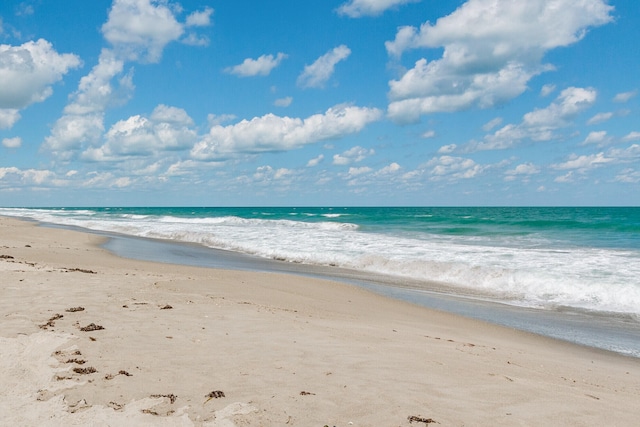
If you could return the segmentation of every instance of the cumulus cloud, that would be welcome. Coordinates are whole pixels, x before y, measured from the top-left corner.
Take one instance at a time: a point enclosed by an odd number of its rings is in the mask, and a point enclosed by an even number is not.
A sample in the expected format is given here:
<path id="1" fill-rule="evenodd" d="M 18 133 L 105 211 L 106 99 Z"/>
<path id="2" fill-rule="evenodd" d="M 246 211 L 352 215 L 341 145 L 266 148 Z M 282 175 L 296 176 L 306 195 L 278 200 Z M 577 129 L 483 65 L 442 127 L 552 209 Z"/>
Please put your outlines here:
<path id="1" fill-rule="evenodd" d="M 33 103 L 42 102 L 53 93 L 51 85 L 61 80 L 68 71 L 81 65 L 79 57 L 73 54 L 60 54 L 55 51 L 50 43 L 42 38 L 37 41 L 30 41 L 18 46 L 0 45 L 0 90 L 0 109 L 22 109 Z"/>
<path id="2" fill-rule="evenodd" d="M 0 188 L 14 188 L 22 186 L 43 186 L 51 184 L 55 184 L 54 180 L 55 176 L 54 172 L 48 170 L 38 169 L 28 169 L 24 170 L 14 167 L 0 167 Z"/>
<path id="3" fill-rule="evenodd" d="M 556 90 L 556 85 L 552 84 L 545 84 L 541 89 L 540 95 L 543 97 L 547 97 L 548 96 Z"/>
<path id="4" fill-rule="evenodd" d="M 163 105 L 158 105 L 149 118 L 138 115 L 116 122 L 105 134 L 105 142 L 102 146 L 87 149 L 83 155 L 84 159 L 95 161 L 107 161 L 118 160 L 123 157 L 148 155 L 166 151 L 186 149 L 196 141 L 197 135 L 193 128 L 194 122 L 183 109 Z"/>
<path id="5" fill-rule="evenodd" d="M 482 129 L 487 132 L 493 129 L 501 124 L 503 120 L 501 117 L 496 117 L 488 122 L 482 126 Z"/>
<path id="6" fill-rule="evenodd" d="M 640 140 L 640 132 L 631 132 L 621 139 L 623 139 L 623 141 L 631 141 Z"/>
<path id="7" fill-rule="evenodd" d="M 59 156 L 67 158 L 71 155 L 71 151 L 80 147 L 82 143 L 93 143 L 98 141 L 104 130 L 104 112 L 113 100 L 116 92 L 111 81 L 122 72 L 124 63 L 115 56 L 114 52 L 108 49 L 102 49 L 98 64 L 93 67 L 89 74 L 81 79 L 78 89 L 71 97 L 71 102 L 65 107 L 63 116 L 58 119 L 52 129 L 50 136 L 46 137 L 42 148 L 50 151 Z M 131 90 L 131 81 L 125 78 L 121 81 L 123 89 Z"/>
<path id="8" fill-rule="evenodd" d="M 147 62 L 158 62 L 166 45 L 172 41 L 178 40 L 184 31 L 183 25 L 176 20 L 174 13 L 167 1 L 147 0 L 115 0 L 109 12 L 108 20 L 102 27 L 103 37 L 111 43 L 118 53 L 129 60 L 141 60 Z"/>
<path id="9" fill-rule="evenodd" d="M 355 146 L 341 154 L 337 154 L 333 156 L 333 165 L 347 165 L 355 162 L 359 162 L 372 155 L 376 152 L 372 149 L 367 149 L 359 146 Z"/>
<path id="10" fill-rule="evenodd" d="M 376 174 L 379 175 L 386 175 L 393 174 L 399 172 L 402 168 L 398 163 L 394 162 L 380 169 Z"/>
<path id="11" fill-rule="evenodd" d="M 505 181 L 511 181 L 515 180 L 517 176 L 529 176 L 534 174 L 538 174 L 541 170 L 536 166 L 529 162 L 530 163 L 525 163 L 517 165 L 514 169 L 509 170 L 505 172 Z"/>
<path id="12" fill-rule="evenodd" d="M 640 171 L 630 168 L 626 168 L 619 173 L 614 179 L 615 182 L 631 183 L 635 184 L 640 182 Z"/>
<path id="13" fill-rule="evenodd" d="M 21 147 L 22 143 L 22 139 L 19 137 L 15 137 L 11 138 L 4 138 L 2 141 L 2 145 L 7 148 L 17 148 Z"/>
<path id="14" fill-rule="evenodd" d="M 306 65 L 302 74 L 298 77 L 297 82 L 298 86 L 305 88 L 322 88 L 333 74 L 337 63 L 346 59 L 351 54 L 351 50 L 345 45 L 340 45 L 318 58 L 315 62 L 310 65 Z"/>
<path id="15" fill-rule="evenodd" d="M 226 68 L 225 72 L 236 75 L 240 77 L 245 77 L 261 75 L 266 76 L 285 59 L 289 56 L 283 53 L 278 53 L 276 57 L 270 54 L 268 55 L 263 55 L 256 59 L 248 58 L 244 60 L 241 64 L 231 67 Z"/>
<path id="16" fill-rule="evenodd" d="M 0 129 L 8 129 L 12 127 L 21 117 L 18 109 L 0 109 Z"/>
<path id="17" fill-rule="evenodd" d="M 524 163 L 518 165 L 513 169 L 506 172 L 507 175 L 527 175 L 536 174 L 540 172 L 538 167 L 531 163 Z"/>
<path id="18" fill-rule="evenodd" d="M 450 145 L 445 145 L 440 147 L 437 152 L 439 154 L 449 154 L 455 152 L 458 146 L 456 145 L 458 144 L 448 144 Z"/>
<path id="19" fill-rule="evenodd" d="M 320 154 L 320 155 L 308 161 L 306 166 L 309 167 L 314 167 L 321 163 L 324 159 L 324 155 Z"/>
<path id="20" fill-rule="evenodd" d="M 625 103 L 637 95 L 637 91 L 631 91 L 627 92 L 621 93 L 616 94 L 614 98 L 613 99 L 614 102 L 621 103 Z"/>
<path id="21" fill-rule="evenodd" d="M 612 118 L 614 114 L 611 112 L 606 112 L 602 113 L 599 113 L 590 118 L 587 122 L 588 125 L 598 124 L 607 121 Z"/>
<path id="22" fill-rule="evenodd" d="M 428 169 L 431 176 L 430 180 L 440 180 L 447 179 L 452 180 L 473 178 L 482 172 L 485 169 L 471 159 L 467 158 L 449 156 L 445 156 L 435 157 L 425 164 L 425 168 Z"/>
<path id="23" fill-rule="evenodd" d="M 350 167 L 348 171 L 348 175 L 352 177 L 368 173 L 372 171 L 373 170 L 369 167 L 363 166 L 365 167 Z"/>
<path id="24" fill-rule="evenodd" d="M 376 16 L 381 14 L 385 11 L 390 8 L 409 3 L 415 3 L 421 0 L 351 0 L 341 5 L 337 10 L 338 14 L 356 18 L 364 16 Z"/>
<path id="25" fill-rule="evenodd" d="M 429 130 L 427 131 L 426 131 L 421 134 L 421 138 L 426 139 L 434 138 L 436 136 L 436 132 L 433 130 Z"/>
<path id="26" fill-rule="evenodd" d="M 389 81 L 389 116 L 396 122 L 413 122 L 419 120 L 420 115 L 438 112 L 450 112 L 473 108 L 489 108 L 503 103 L 525 92 L 529 79 L 545 71 L 552 70 L 553 66 L 541 63 L 545 53 L 551 49 L 570 45 L 582 39 L 589 28 L 611 22 L 612 7 L 602 0 L 583 0 L 579 2 L 571 0 L 531 0 L 526 2 L 485 0 L 469 0 L 451 14 L 441 18 L 434 24 L 427 22 L 420 27 L 403 27 L 398 30 L 395 40 L 386 43 L 388 54 L 398 58 L 406 49 L 427 48 L 445 48 L 442 58 L 429 62 L 422 58 L 399 79 Z"/>
<path id="27" fill-rule="evenodd" d="M 35 41 L 30 41 L 18 46 L 13 46 L 4 44 L 0 45 L 0 107 L 0 128 L 11 128 L 20 118 L 19 111 L 34 103 L 42 102 L 53 93 L 52 85 L 57 82 L 72 69 L 80 66 L 81 62 L 78 56 L 73 54 L 59 54 L 47 40 L 41 39 Z"/>
<path id="28" fill-rule="evenodd" d="M 330 108 L 323 114 L 316 114 L 304 119 L 299 118 L 281 117 L 270 113 L 261 117 L 256 117 L 250 120 L 243 120 L 233 125 L 224 126 L 218 125 L 212 126 L 208 134 L 203 137 L 190 151 L 194 159 L 213 160 L 227 157 L 242 153 L 276 152 L 296 149 L 306 145 L 325 140 L 339 138 L 345 135 L 359 132 L 369 123 L 380 120 L 382 113 L 379 109 L 340 105 Z"/>
<path id="29" fill-rule="evenodd" d="M 599 146 L 603 146 L 608 144 L 611 142 L 612 138 L 608 136 L 606 131 L 594 131 L 590 132 L 581 145 L 589 145 L 594 144 Z"/>
<path id="30" fill-rule="evenodd" d="M 274 101 L 274 105 L 280 107 L 288 107 L 293 102 L 293 98 L 289 96 L 290 97 L 281 98 L 277 99 Z"/>
<path id="31" fill-rule="evenodd" d="M 205 7 L 204 11 L 196 11 L 187 16 L 185 23 L 187 27 L 191 27 L 196 26 L 196 27 L 209 26 L 211 23 L 210 19 L 214 11 L 211 7 Z"/>
<path id="32" fill-rule="evenodd" d="M 534 141 L 547 141 L 553 138 L 557 129 L 569 126 L 576 117 L 595 103 L 598 94 L 593 88 L 581 88 L 571 87 L 563 90 L 560 94 L 551 104 L 544 108 L 537 109 L 524 115 L 521 124 L 507 124 L 493 133 L 484 137 L 483 141 L 473 141 L 461 147 L 461 151 L 467 152 L 504 149 L 510 148 L 522 141 L 528 139 Z"/>
<path id="33" fill-rule="evenodd" d="M 596 154 L 578 156 L 574 154 L 570 156 L 569 160 L 564 162 L 551 165 L 551 168 L 558 170 L 576 170 L 585 171 L 613 161 L 613 158 L 606 157 L 604 153 L 601 152 Z"/>
<path id="34" fill-rule="evenodd" d="M 108 15 L 108 20 L 102 27 L 103 37 L 112 44 L 113 49 L 103 49 L 99 57 L 99 61 L 86 76 L 82 78 L 76 92 L 71 95 L 69 104 L 65 107 L 63 116 L 56 121 L 49 136 L 45 138 L 42 148 L 63 159 L 69 159 L 77 153 L 79 148 L 88 146 L 96 147 L 105 129 L 104 122 L 105 111 L 110 107 L 124 103 L 129 99 L 133 91 L 133 70 L 124 73 L 124 66 L 128 61 L 151 62 L 159 62 L 165 45 L 179 39 L 184 32 L 184 26 L 204 26 L 214 10 L 206 7 L 203 12 L 195 12 L 187 17 L 188 24 L 183 24 L 177 21 L 176 14 L 182 11 L 181 7 L 166 0 L 114 0 Z M 102 152 L 105 156 L 109 152 Z"/>

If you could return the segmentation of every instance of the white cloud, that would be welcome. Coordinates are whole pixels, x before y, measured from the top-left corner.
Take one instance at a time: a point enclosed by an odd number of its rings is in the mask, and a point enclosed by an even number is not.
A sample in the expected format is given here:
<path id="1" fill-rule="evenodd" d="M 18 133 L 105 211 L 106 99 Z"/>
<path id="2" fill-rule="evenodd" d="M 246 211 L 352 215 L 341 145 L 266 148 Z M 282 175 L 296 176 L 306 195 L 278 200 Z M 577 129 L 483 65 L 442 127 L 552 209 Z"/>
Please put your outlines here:
<path id="1" fill-rule="evenodd" d="M 577 2 L 573 0 L 530 0 L 526 2 L 485 0 L 469 0 L 451 14 L 441 18 L 434 24 L 427 22 L 418 29 L 414 27 L 401 27 L 394 41 L 385 43 L 389 54 L 398 57 L 407 49 L 444 47 L 443 58 L 429 62 L 422 58 L 398 80 L 389 81 L 391 102 L 388 111 L 390 117 L 397 122 L 416 122 L 421 114 L 458 111 L 471 108 L 488 108 L 505 102 L 523 93 L 531 77 L 554 68 L 541 62 L 546 52 L 557 47 L 567 46 L 582 39 L 588 28 L 605 24 L 613 20 L 609 13 L 614 9 L 602 0 L 584 0 Z"/>
<path id="2" fill-rule="evenodd" d="M 524 115 L 523 122 L 526 126 L 541 129 L 557 128 L 567 125 L 569 121 L 594 104 L 598 93 L 593 88 L 583 88 L 571 87 L 562 91 L 558 98 L 546 108 L 538 109 Z"/>
<path id="3" fill-rule="evenodd" d="M 274 105 L 280 107 L 288 107 L 293 102 L 293 98 L 289 96 L 290 97 L 281 98 L 277 99 L 274 101 Z"/>
<path id="4" fill-rule="evenodd" d="M 616 95 L 613 99 L 614 102 L 623 103 L 625 103 L 637 95 L 637 91 L 631 91 L 627 92 L 621 93 L 616 94 Z"/>
<path id="5" fill-rule="evenodd" d="M 3 168 L 5 167 L 0 167 L 0 188 L 13 188 L 23 186 L 45 186 L 54 184 L 55 175 L 52 171 L 39 169 L 28 169 L 24 170 L 13 167 Z"/>
<path id="6" fill-rule="evenodd" d="M 316 114 L 304 119 L 277 116 L 273 114 L 269 114 L 249 120 L 243 120 L 237 124 L 225 126 L 212 126 L 208 135 L 195 145 L 191 152 L 192 156 L 197 159 L 213 160 L 242 153 L 252 153 L 285 151 L 299 148 L 303 146 L 324 140 L 339 138 L 345 135 L 359 132 L 369 123 L 379 120 L 382 116 L 382 112 L 377 109 L 342 105 L 330 108 L 323 114 Z"/>
<path id="7" fill-rule="evenodd" d="M 346 59 L 351 54 L 351 50 L 345 45 L 340 45 L 318 58 L 315 62 L 310 65 L 306 65 L 302 74 L 298 77 L 297 82 L 298 86 L 305 88 L 318 88 L 323 87 L 326 82 L 333 75 L 335 67 L 337 63 Z"/>
<path id="8" fill-rule="evenodd" d="M 254 181 L 263 184 L 268 184 L 274 181 L 280 181 L 280 184 L 287 184 L 290 180 L 286 179 L 296 174 L 297 173 L 293 170 L 285 168 L 274 169 L 272 166 L 267 165 L 258 167 L 252 177 Z"/>
<path id="9" fill-rule="evenodd" d="M 611 142 L 612 138 L 608 136 L 606 131 L 594 131 L 590 132 L 581 145 L 586 145 L 595 144 L 599 146 L 606 145 Z"/>
<path id="10" fill-rule="evenodd" d="M 621 139 L 624 141 L 631 141 L 640 140 L 640 132 L 631 132 Z"/>
<path id="11" fill-rule="evenodd" d="M 42 102 L 52 94 L 51 84 L 61 80 L 68 71 L 81 65 L 79 57 L 73 54 L 60 54 L 55 51 L 50 43 L 42 38 L 37 41 L 30 41 L 18 46 L 0 45 L 0 90 L 0 109 L 22 109 L 34 103 Z"/>
<path id="12" fill-rule="evenodd" d="M 540 169 L 532 163 L 524 163 L 517 166 L 513 169 L 505 172 L 506 175 L 530 175 L 539 173 Z"/>
<path id="13" fill-rule="evenodd" d="M 614 181 L 626 183 L 640 183 L 640 171 L 635 170 L 630 168 L 627 168 L 620 172 L 614 179 Z"/>
<path id="14" fill-rule="evenodd" d="M 599 113 L 590 118 L 587 122 L 588 125 L 600 124 L 612 118 L 614 114 L 611 112 L 605 112 L 603 113 Z"/>
<path id="15" fill-rule="evenodd" d="M 429 171 L 432 180 L 436 180 L 447 179 L 452 180 L 473 178 L 482 172 L 484 168 L 473 161 L 472 159 L 466 158 L 447 156 L 442 156 L 438 157 L 435 157 L 428 162 L 425 166 Z"/>
<path id="16" fill-rule="evenodd" d="M 129 60 L 156 62 L 160 60 L 164 48 L 168 43 L 178 40 L 184 32 L 183 25 L 176 20 L 170 4 L 166 1 L 138 0 L 115 0 L 109 13 L 108 20 L 102 27 L 104 38 L 111 43 L 118 54 Z"/>
<path id="17" fill-rule="evenodd" d="M 578 156 L 574 154 L 565 162 L 551 165 L 552 168 L 558 170 L 573 170 L 577 169 L 583 171 L 614 161 L 614 159 L 605 157 L 604 152 L 595 154 Z"/>
<path id="18" fill-rule="evenodd" d="M 114 52 L 108 49 L 102 49 L 98 64 L 94 66 L 90 73 L 82 78 L 77 91 L 71 96 L 71 102 L 64 108 L 64 115 L 57 120 L 52 129 L 51 135 L 45 138 L 43 148 L 63 158 L 69 158 L 74 150 L 78 148 L 84 143 L 94 143 L 98 141 L 104 130 L 104 110 L 123 92 L 118 92 L 111 83 L 114 78 L 122 72 L 124 63 L 115 56 Z M 128 94 L 132 89 L 130 80 L 125 77 L 121 81 L 121 89 Z"/>
<path id="19" fill-rule="evenodd" d="M 235 66 L 226 68 L 225 72 L 242 77 L 256 76 L 259 75 L 266 76 L 285 59 L 287 58 L 287 55 L 283 53 L 278 53 L 276 57 L 272 55 L 263 55 L 256 59 L 248 58 L 243 61 L 243 63 Z"/>
<path id="20" fill-rule="evenodd" d="M 4 138 L 2 141 L 2 145 L 7 148 L 17 148 L 21 147 L 22 143 L 22 139 L 19 137 L 15 137 L 11 138 Z"/>
<path id="21" fill-rule="evenodd" d="M 106 22 L 102 27 L 102 32 L 105 39 L 113 45 L 113 49 L 103 49 L 100 55 L 98 64 L 93 67 L 89 74 L 81 79 L 78 89 L 70 98 L 70 103 L 64 108 L 64 115 L 57 120 L 52 129 L 50 136 L 46 137 L 42 148 L 63 159 L 70 159 L 77 153 L 79 148 L 89 146 L 96 147 L 104 130 L 104 115 L 108 108 L 125 102 L 130 98 L 134 88 L 133 81 L 133 70 L 123 73 L 125 61 L 158 62 L 167 43 L 178 40 L 184 32 L 184 24 L 178 22 L 174 14 L 182 11 L 181 7 L 166 0 L 114 0 Z M 204 26 L 212 11 L 207 8 L 202 12 L 196 12 L 188 17 L 191 26 Z"/>
<path id="22" fill-rule="evenodd" d="M 619 161 L 624 162 L 634 161 L 640 158 L 640 145 L 636 144 L 632 144 L 632 145 L 624 149 L 611 149 L 608 154 L 610 158 L 614 158 Z"/>
<path id="23" fill-rule="evenodd" d="M 365 167 L 357 167 L 359 168 L 354 167 L 350 167 L 348 173 L 349 176 L 354 177 L 359 175 L 366 174 L 372 171 L 373 170 L 369 167 L 363 166 Z"/>
<path id="24" fill-rule="evenodd" d="M 394 162 L 380 169 L 376 174 L 377 175 L 386 175 L 393 174 L 399 172 L 402 168 L 398 163 Z"/>
<path id="25" fill-rule="evenodd" d="M 483 125 L 482 129 L 487 132 L 500 125 L 503 121 L 502 117 L 497 117 Z"/>
<path id="26" fill-rule="evenodd" d="M 42 38 L 36 41 L 30 41 L 18 46 L 13 46 L 4 44 L 0 45 L 0 107 L 0 128 L 11 128 L 20 117 L 19 110 L 25 108 L 34 103 L 42 102 L 50 96 L 53 92 L 51 85 L 61 80 L 68 71 L 81 65 L 79 57 L 73 54 L 60 54 L 55 51 L 50 43 Z"/>
<path id="27" fill-rule="evenodd" d="M 419 2 L 421 0 L 349 0 L 337 9 L 338 14 L 356 18 L 364 16 L 376 16 L 381 14 L 386 10 L 393 7 L 409 3 Z"/>
<path id="28" fill-rule="evenodd" d="M 117 160 L 123 157 L 155 154 L 164 151 L 187 149 L 197 140 L 197 135 L 193 127 L 194 123 L 184 110 L 164 105 L 158 105 L 149 118 L 137 115 L 115 123 L 105 134 L 105 142 L 102 146 L 95 148 L 90 148 L 83 153 L 83 158 L 94 161 L 104 161 Z"/>
<path id="29" fill-rule="evenodd" d="M 457 148 L 457 144 L 450 144 L 448 145 L 442 146 L 439 148 L 437 152 L 440 154 L 448 154 L 454 152 Z"/>
<path id="30" fill-rule="evenodd" d="M 309 167 L 314 167 L 316 166 L 324 160 L 324 155 L 320 154 L 320 155 L 308 161 L 306 166 Z"/>
<path id="31" fill-rule="evenodd" d="M 511 148 L 522 140 L 529 139 L 533 141 L 548 141 L 555 137 L 554 131 L 560 128 L 569 126 L 578 115 L 593 105 L 597 97 L 595 89 L 570 87 L 562 91 L 558 97 L 545 108 L 537 109 L 524 115 L 521 123 L 517 125 L 513 124 L 507 124 L 490 135 L 485 136 L 482 142 L 472 141 L 460 149 L 465 152 L 471 152 L 483 150 L 494 150 Z"/>
<path id="32" fill-rule="evenodd" d="M 205 7 L 204 11 L 198 11 L 194 12 L 187 16 L 185 23 L 187 27 L 191 27 L 196 26 L 196 27 L 209 26 L 211 23 L 210 19 L 214 11 L 211 7 Z"/>
<path id="33" fill-rule="evenodd" d="M 426 131 L 421 134 L 421 138 L 426 139 L 434 138 L 436 136 L 436 132 L 433 130 L 429 130 L 427 131 Z"/>
<path id="34" fill-rule="evenodd" d="M 554 179 L 554 182 L 563 183 L 573 182 L 573 171 L 569 171 L 564 175 L 559 176 Z"/>
<path id="35" fill-rule="evenodd" d="M 543 97 L 546 97 L 552 93 L 556 90 L 556 85 L 552 84 L 545 84 L 541 89 L 540 95 Z"/>
<path id="36" fill-rule="evenodd" d="M 18 109 L 0 109 L 0 129 L 8 129 L 12 127 L 21 117 Z"/>
<path id="37" fill-rule="evenodd" d="M 375 150 L 371 149 L 367 149 L 359 146 L 355 146 L 341 154 L 337 154 L 333 156 L 333 165 L 347 165 L 355 162 L 359 162 L 370 156 L 375 154 Z"/>

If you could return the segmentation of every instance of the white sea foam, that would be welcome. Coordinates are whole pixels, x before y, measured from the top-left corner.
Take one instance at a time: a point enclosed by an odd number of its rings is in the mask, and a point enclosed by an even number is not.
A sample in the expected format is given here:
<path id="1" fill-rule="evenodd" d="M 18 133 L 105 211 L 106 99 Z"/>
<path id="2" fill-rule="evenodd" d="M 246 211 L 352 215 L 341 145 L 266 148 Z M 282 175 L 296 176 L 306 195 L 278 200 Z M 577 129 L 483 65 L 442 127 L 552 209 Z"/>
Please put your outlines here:
<path id="1" fill-rule="evenodd" d="M 92 211 L 26 210 L 2 209 L 0 214 L 28 217 L 41 221 L 146 237 L 176 240 L 282 260 L 319 265 L 333 265 L 425 281 L 436 281 L 451 285 L 483 291 L 517 304 L 540 307 L 563 306 L 640 315 L 640 253 L 629 250 L 615 250 L 583 247 L 559 248 L 539 237 L 512 237 L 507 241 L 498 241 L 492 236 L 451 236 L 396 232 L 392 234 L 363 232 L 355 223 L 330 221 L 306 222 L 291 220 L 249 219 L 232 216 L 193 218 L 166 216 L 98 214 Z"/>

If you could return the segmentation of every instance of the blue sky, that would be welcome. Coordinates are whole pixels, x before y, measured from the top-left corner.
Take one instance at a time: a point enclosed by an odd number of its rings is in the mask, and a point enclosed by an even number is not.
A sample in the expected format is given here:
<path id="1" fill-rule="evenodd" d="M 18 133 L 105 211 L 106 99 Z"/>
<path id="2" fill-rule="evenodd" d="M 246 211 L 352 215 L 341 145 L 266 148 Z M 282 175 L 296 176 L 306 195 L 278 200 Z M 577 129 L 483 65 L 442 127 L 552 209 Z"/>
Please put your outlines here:
<path id="1" fill-rule="evenodd" d="M 4 1 L 0 4 L 0 206 L 235 205 L 640 205 L 640 10 L 636 0 L 298 0 L 257 1 L 241 0 L 116 0 Z"/>

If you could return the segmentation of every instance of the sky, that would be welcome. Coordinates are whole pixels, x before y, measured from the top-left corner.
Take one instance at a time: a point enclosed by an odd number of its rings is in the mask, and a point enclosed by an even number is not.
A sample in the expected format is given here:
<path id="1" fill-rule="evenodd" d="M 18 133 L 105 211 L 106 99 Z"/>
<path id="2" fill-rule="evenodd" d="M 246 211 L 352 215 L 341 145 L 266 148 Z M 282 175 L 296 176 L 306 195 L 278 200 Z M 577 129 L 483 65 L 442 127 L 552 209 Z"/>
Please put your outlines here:
<path id="1" fill-rule="evenodd" d="M 157 0 L 1 0 L 0 5 L 0 206 L 331 206 L 640 205 L 640 9 L 636 0 Z"/>

